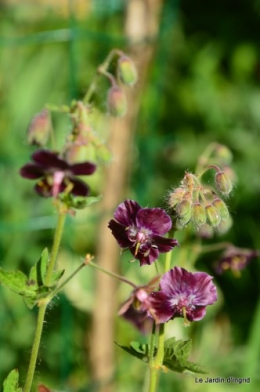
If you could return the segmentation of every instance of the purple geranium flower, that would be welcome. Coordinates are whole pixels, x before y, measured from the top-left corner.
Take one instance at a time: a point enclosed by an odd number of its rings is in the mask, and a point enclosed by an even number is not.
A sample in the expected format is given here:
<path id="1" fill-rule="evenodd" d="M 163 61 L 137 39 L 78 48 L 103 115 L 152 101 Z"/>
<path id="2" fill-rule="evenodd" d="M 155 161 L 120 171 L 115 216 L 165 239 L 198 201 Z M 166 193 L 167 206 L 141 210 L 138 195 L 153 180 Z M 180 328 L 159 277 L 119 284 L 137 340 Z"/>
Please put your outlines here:
<path id="1" fill-rule="evenodd" d="M 73 164 L 68 163 L 67 161 L 59 157 L 59 154 L 48 150 L 37 150 L 32 156 L 33 163 L 29 163 L 23 166 L 20 170 L 20 175 L 25 178 L 38 180 L 35 186 L 36 192 L 42 196 L 47 197 L 57 197 L 58 194 L 67 190 L 72 194 L 76 196 L 87 196 L 89 192 L 89 188 L 85 182 L 75 177 L 78 175 L 91 175 L 96 169 L 96 165 L 90 162 L 85 162 Z"/>
<path id="2" fill-rule="evenodd" d="M 153 310 L 150 299 L 150 294 L 159 286 L 160 276 L 155 276 L 147 285 L 137 286 L 133 286 L 135 287 L 130 296 L 122 305 L 119 310 L 118 314 L 123 317 L 134 325 L 138 329 L 143 333 L 150 332 L 153 324 L 152 315 L 156 317 Z"/>
<path id="3" fill-rule="evenodd" d="M 206 306 L 214 303 L 217 299 L 217 294 L 215 285 L 212 282 L 213 277 L 203 272 L 199 272 L 191 273 L 180 267 L 174 267 L 162 276 L 160 284 L 160 290 L 151 294 L 151 305 L 159 323 L 164 323 L 176 317 L 184 317 L 185 323 L 187 326 L 190 321 L 197 321 L 203 318 L 206 313 Z"/>
<path id="4" fill-rule="evenodd" d="M 238 277 L 240 276 L 240 271 L 244 269 L 249 264 L 252 259 L 260 256 L 260 251 L 251 249 L 240 248 L 230 245 L 226 249 L 216 264 L 215 269 L 218 274 L 220 274 L 229 269 Z"/>
<path id="5" fill-rule="evenodd" d="M 178 244 L 177 240 L 161 237 L 171 229 L 172 223 L 171 219 L 164 210 L 157 208 L 141 208 L 139 204 L 132 200 L 127 200 L 118 206 L 114 214 L 114 219 L 110 220 L 108 225 L 121 248 L 129 249 L 136 259 L 140 260 L 140 265 L 151 264 L 159 257 L 159 253 L 164 253 L 169 251 Z"/>

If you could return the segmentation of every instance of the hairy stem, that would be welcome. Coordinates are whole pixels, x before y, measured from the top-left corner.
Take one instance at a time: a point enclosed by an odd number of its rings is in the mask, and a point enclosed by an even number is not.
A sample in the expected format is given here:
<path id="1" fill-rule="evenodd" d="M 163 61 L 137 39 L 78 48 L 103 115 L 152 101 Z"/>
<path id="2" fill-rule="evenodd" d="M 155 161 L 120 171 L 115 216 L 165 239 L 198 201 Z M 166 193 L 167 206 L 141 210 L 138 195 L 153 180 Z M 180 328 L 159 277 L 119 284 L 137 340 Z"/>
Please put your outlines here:
<path id="1" fill-rule="evenodd" d="M 39 308 L 35 333 L 31 354 L 30 360 L 23 392 L 30 392 L 32 386 L 35 370 L 41 339 L 44 321 L 46 311 L 49 301 L 47 300 L 44 302 L 42 302 Z M 50 261 L 48 265 L 46 278 L 45 282 L 46 286 L 49 286 L 51 282 L 52 273 L 54 269 L 57 257 L 64 225 L 66 216 L 64 213 L 60 213 L 59 216 L 58 221 L 55 232 L 51 257 Z"/>

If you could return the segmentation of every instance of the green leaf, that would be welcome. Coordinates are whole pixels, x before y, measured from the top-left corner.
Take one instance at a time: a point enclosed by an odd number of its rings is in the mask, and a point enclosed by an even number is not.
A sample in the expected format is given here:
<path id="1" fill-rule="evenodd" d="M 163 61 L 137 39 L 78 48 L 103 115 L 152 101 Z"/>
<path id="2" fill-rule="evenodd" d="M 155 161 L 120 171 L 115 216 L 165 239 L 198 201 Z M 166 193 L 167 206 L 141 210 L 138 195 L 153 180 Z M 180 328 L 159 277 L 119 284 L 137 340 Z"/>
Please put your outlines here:
<path id="1" fill-rule="evenodd" d="M 20 295 L 30 297 L 28 298 L 33 298 L 36 296 L 35 291 L 33 286 L 27 278 L 25 274 L 24 274 L 20 271 L 6 271 L 1 268 L 0 269 L 0 282 L 4 287 L 8 288 L 16 293 Z"/>
<path id="2" fill-rule="evenodd" d="M 15 369 L 11 371 L 5 380 L 3 384 L 3 392 L 22 392 L 22 388 L 19 388 L 18 384 L 19 378 L 19 374 L 17 369 Z"/>
<path id="3" fill-rule="evenodd" d="M 74 196 L 70 194 L 60 194 L 60 196 L 59 196 L 62 202 L 65 203 L 68 208 L 82 209 L 88 207 L 93 204 L 100 201 L 102 199 L 102 195 L 100 195 L 96 197 L 88 197 L 78 196 Z"/>
<path id="4" fill-rule="evenodd" d="M 188 361 L 188 357 L 192 348 L 192 344 L 191 340 L 184 341 L 180 340 L 176 341 L 175 337 L 165 341 L 164 352 L 164 356 L 163 365 L 173 371 L 179 372 L 183 372 L 187 370 L 197 373 L 201 373 L 206 374 L 208 373 L 203 367 L 195 363 Z"/>
<path id="5" fill-rule="evenodd" d="M 36 289 L 39 287 L 44 285 L 46 273 L 48 265 L 49 259 L 48 249 L 46 248 L 45 248 L 42 253 L 40 258 L 36 265 L 32 267 L 29 276 L 29 281 L 35 288 Z"/>
<path id="6" fill-rule="evenodd" d="M 131 342 L 129 347 L 121 345 L 116 342 L 115 342 L 117 345 L 118 346 L 131 355 L 145 362 L 148 362 L 149 358 L 149 347 L 151 347 L 147 344 L 143 344 L 139 342 Z"/>
<path id="7" fill-rule="evenodd" d="M 56 285 L 63 275 L 65 271 L 66 270 L 56 270 L 58 271 L 53 271 L 51 278 L 50 286 L 52 287 Z"/>

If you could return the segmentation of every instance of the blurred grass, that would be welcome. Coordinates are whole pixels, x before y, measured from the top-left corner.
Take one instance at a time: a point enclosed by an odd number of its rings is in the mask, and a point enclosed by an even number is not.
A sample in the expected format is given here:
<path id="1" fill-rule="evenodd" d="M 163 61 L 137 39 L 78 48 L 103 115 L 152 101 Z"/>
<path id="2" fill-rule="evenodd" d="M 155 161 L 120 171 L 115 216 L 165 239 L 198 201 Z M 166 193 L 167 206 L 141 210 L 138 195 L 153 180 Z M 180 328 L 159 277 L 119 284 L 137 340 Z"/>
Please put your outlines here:
<path id="1" fill-rule="evenodd" d="M 158 55 L 150 70 L 137 126 L 137 134 L 131 181 L 131 196 L 144 206 L 164 205 L 166 191 L 178 184 L 184 171 L 194 169 L 197 158 L 209 142 L 216 141 L 226 144 L 232 151 L 238 180 L 229 203 L 235 223 L 231 231 L 222 238 L 235 242 L 237 246 L 260 248 L 259 226 L 260 112 L 260 89 L 259 35 L 260 9 L 259 1 L 230 1 L 228 6 L 224 1 L 212 1 L 210 7 L 206 0 L 172 2 L 168 0 L 164 6 L 159 35 L 156 42 Z M 50 12 L 40 7 L 38 16 L 34 6 L 32 14 L 31 7 L 1 5 L 0 24 L 0 177 L 2 181 L 0 196 L 0 252 L 1 266 L 9 269 L 18 268 L 27 271 L 38 258 L 44 246 L 50 246 L 55 219 L 50 201 L 36 198 L 32 190 L 32 183 L 19 178 L 18 169 L 27 161 L 33 150 L 26 145 L 25 132 L 31 117 L 47 103 L 63 104 L 81 96 L 95 72 L 96 67 L 113 46 L 124 46 L 123 27 L 124 2 L 110 2 L 106 7 L 102 1 L 94 2 L 89 14 L 79 20 L 73 12 L 66 18 L 56 12 Z M 168 335 L 177 333 L 177 338 L 192 336 L 194 343 L 193 359 L 209 368 L 210 375 L 225 377 L 252 377 L 251 384 L 238 387 L 242 390 L 257 391 L 260 347 L 259 310 L 259 260 L 252 262 L 239 281 L 229 275 L 216 278 L 221 300 L 201 323 L 196 323 L 186 331 L 176 322 L 167 324 Z M 84 271 L 77 281 L 68 288 L 49 312 L 42 345 L 39 381 L 63 389 L 94 391 L 95 387 L 90 382 L 87 339 L 94 300 L 92 292 L 94 274 Z M 33 332 L 34 312 L 28 312 L 20 299 L 0 287 L 1 308 L 0 321 L 0 382 L 12 367 L 19 366 L 23 379 Z M 62 259 L 73 265 L 87 251 L 95 252 L 96 224 L 99 218 L 98 205 L 74 219 L 69 219 L 64 237 Z M 141 390 L 146 366 L 118 349 L 117 370 L 118 392 Z M 160 391 L 233 391 L 238 385 L 221 384 L 217 385 L 196 384 L 191 376 L 162 373 Z M 140 337 L 124 320 L 117 320 L 118 341 L 123 344 Z M 60 141 L 69 130 L 69 123 L 55 115 L 54 122 Z M 212 273 L 212 256 L 199 260 L 199 266 Z M 121 269 L 137 280 L 131 266 L 126 255 Z M 105 108 L 103 90 L 99 89 L 98 104 L 101 109 Z M 100 189 L 101 175 L 92 185 L 94 192 Z M 141 282 L 146 281 L 146 267 L 141 270 Z M 119 293 L 121 303 L 127 294 L 123 287 Z M 251 29 L 245 28 L 249 20 Z"/>

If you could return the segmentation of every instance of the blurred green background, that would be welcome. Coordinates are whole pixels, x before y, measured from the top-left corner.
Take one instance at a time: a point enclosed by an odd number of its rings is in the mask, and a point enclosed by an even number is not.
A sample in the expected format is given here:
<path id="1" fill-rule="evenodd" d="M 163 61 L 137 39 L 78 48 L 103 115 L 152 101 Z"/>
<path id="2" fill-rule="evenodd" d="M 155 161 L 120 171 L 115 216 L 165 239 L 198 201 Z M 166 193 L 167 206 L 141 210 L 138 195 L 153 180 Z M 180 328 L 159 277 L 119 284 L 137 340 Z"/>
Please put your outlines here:
<path id="1" fill-rule="evenodd" d="M 163 205 L 166 193 L 180 181 L 185 170 L 194 170 L 197 158 L 209 143 L 216 141 L 229 147 L 234 157 L 233 168 L 238 176 L 234 191 L 228 202 L 234 221 L 232 229 L 220 239 L 241 247 L 260 248 L 259 220 L 260 170 L 260 0 L 234 0 L 165 0 L 162 5 L 158 35 L 154 37 L 155 55 L 149 70 L 137 122 L 133 163 L 130 182 L 131 193 L 141 205 Z M 19 177 L 19 169 L 27 160 L 33 149 L 27 146 L 25 137 L 27 125 L 34 114 L 42 109 L 46 102 L 60 104 L 69 103 L 72 98 L 81 98 L 98 66 L 113 47 L 125 49 L 127 44 L 124 34 L 124 22 L 127 0 L 55 1 L 2 1 L 0 5 L 0 175 L 1 182 L 0 203 L 0 263 L 6 270 L 18 268 L 26 272 L 37 259 L 45 246 L 50 246 L 56 219 L 51 201 L 38 198 L 33 192 L 31 183 Z M 206 366 L 214 377 L 252 377 L 250 385 L 196 384 L 191 376 L 175 374 L 163 374 L 160 381 L 160 391 L 207 391 L 258 390 L 260 367 L 260 288 L 259 260 L 254 260 L 239 279 L 228 273 L 216 278 L 220 299 L 217 306 L 209 310 L 205 319 L 184 330 L 178 321 L 168 325 L 167 334 L 175 334 L 178 338 L 191 336 L 194 340 L 193 359 Z M 57 299 L 48 313 L 43 336 L 37 379 L 58 390 L 95 391 L 95 386 L 91 382 L 88 357 L 89 325 L 95 301 L 93 294 L 93 272 L 84 273 Z M 35 311 L 29 312 L 20 298 L 0 286 L 0 385 L 11 368 L 18 367 L 23 381 L 34 330 Z M 95 252 L 98 233 L 95 228 L 99 220 L 98 205 L 91 209 L 68 219 L 62 246 L 62 261 L 70 270 L 77 265 L 79 257 L 88 252 Z M 116 391 L 141 391 L 146 366 L 117 349 Z M 122 320 L 117 320 L 118 341 L 124 345 L 140 336 Z M 69 132 L 69 124 L 56 114 L 53 120 L 61 138 Z M 199 259 L 198 267 L 213 274 L 213 264 L 217 255 Z M 92 190 L 97 194 L 102 189 L 101 176 L 92 180 Z M 104 94 L 100 91 L 99 107 L 106 111 Z"/>

